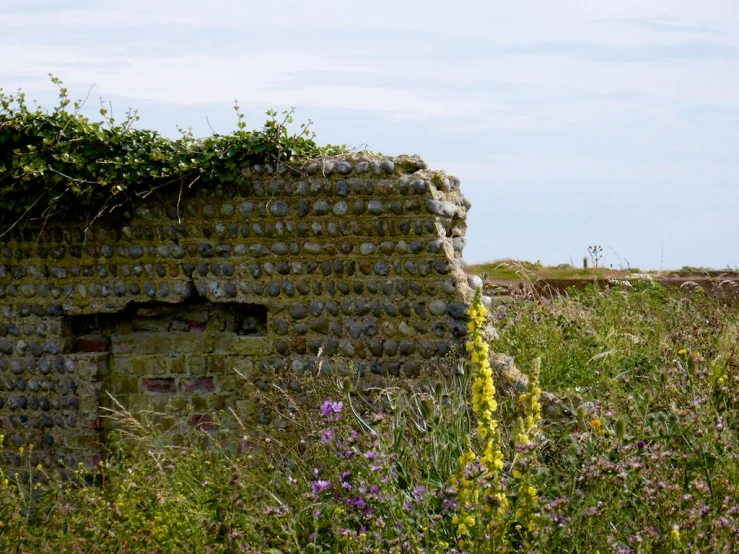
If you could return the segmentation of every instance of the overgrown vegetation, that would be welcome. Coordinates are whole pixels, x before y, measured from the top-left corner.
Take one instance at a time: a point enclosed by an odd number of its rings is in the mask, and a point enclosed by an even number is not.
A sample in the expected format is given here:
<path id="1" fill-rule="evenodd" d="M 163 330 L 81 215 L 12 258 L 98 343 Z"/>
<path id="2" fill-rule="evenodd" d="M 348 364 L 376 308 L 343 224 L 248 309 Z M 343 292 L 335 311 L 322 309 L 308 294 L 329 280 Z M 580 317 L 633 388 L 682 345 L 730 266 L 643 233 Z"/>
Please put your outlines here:
<path id="1" fill-rule="evenodd" d="M 193 433 L 182 441 L 147 415 L 141 423 L 121 410 L 114 415 L 121 432 L 97 471 L 70 468 L 67 480 L 60 479 L 56 468 L 34 467 L 34 454 L 25 448 L 26 469 L 0 480 L 0 550 L 10 552 L 514 552 L 629 553 L 734 552 L 739 541 L 739 411 L 739 308 L 702 293 L 682 294 L 644 280 L 602 291 L 593 287 L 555 300 L 523 295 L 494 311 L 500 337 L 491 347 L 514 355 L 520 367 L 532 375 L 524 395 L 498 381 L 497 393 L 486 378 L 483 348 L 473 313 L 471 361 L 455 365 L 454 377 L 431 376 L 411 388 L 400 382 L 383 391 L 367 391 L 358 375 L 340 381 L 311 377 L 272 389 L 263 400 L 293 422 L 290 432 L 219 424 L 217 431 Z M 541 362 L 541 400 L 533 374 Z"/>
<path id="2" fill-rule="evenodd" d="M 76 216 L 83 211 L 91 218 L 125 204 L 128 200 L 164 187 L 182 188 L 206 184 L 229 183 L 238 186 L 246 180 L 241 170 L 254 164 L 270 163 L 275 173 L 313 157 L 346 153 L 346 147 L 318 146 L 309 123 L 301 125 L 297 133 L 290 133 L 289 126 L 293 121 L 293 112 L 267 112 L 268 119 L 262 129 L 248 130 L 244 117 L 236 104 L 237 128 L 233 133 L 197 138 L 182 128 L 180 139 L 169 139 L 152 130 L 134 128 L 139 119 L 136 110 L 129 109 L 120 121 L 114 118 L 111 107 L 101 100 L 100 121 L 93 121 L 81 114 L 83 100 L 72 101 L 60 80 L 53 76 L 51 81 L 59 87 L 59 104 L 50 111 L 29 103 L 24 92 L 8 94 L 0 90 L 0 226 L 7 226 L 23 216 L 42 217 L 74 208 Z"/>

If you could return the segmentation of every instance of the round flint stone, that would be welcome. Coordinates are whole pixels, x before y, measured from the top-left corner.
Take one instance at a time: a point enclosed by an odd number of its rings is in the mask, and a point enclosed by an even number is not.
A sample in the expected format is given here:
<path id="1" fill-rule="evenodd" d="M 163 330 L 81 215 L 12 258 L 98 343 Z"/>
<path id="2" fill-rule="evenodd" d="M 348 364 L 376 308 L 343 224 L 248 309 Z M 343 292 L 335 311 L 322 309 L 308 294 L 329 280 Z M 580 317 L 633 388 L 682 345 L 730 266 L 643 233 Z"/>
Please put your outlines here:
<path id="1" fill-rule="evenodd" d="M 56 343 L 52 341 L 46 341 L 44 344 L 44 350 L 47 354 L 54 355 L 58 354 L 61 350 L 61 347 Z"/>
<path id="2" fill-rule="evenodd" d="M 300 303 L 294 303 L 290 305 L 289 310 L 290 315 L 295 319 L 303 319 L 308 315 L 308 311 L 305 305 Z"/>
<path id="3" fill-rule="evenodd" d="M 437 239 L 427 243 L 426 248 L 428 252 L 433 253 L 438 253 L 442 251 L 443 247 L 443 240 Z"/>
<path id="4" fill-rule="evenodd" d="M 362 215 L 366 210 L 367 209 L 364 200 L 358 199 L 353 202 L 352 206 L 352 210 L 355 215 Z"/>
<path id="5" fill-rule="evenodd" d="M 271 251 L 262 244 L 253 244 L 249 246 L 249 252 L 251 256 L 256 257 L 262 257 L 268 255 Z"/>
<path id="6" fill-rule="evenodd" d="M 286 244 L 285 243 L 277 242 L 272 245 L 272 252 L 273 252 L 278 255 L 286 255 L 288 252 L 288 248 Z"/>
<path id="7" fill-rule="evenodd" d="M 368 209 L 373 215 L 378 216 L 384 214 L 385 208 L 383 202 L 376 200 L 371 200 L 368 204 Z"/>
<path id="8" fill-rule="evenodd" d="M 340 174 L 345 175 L 349 174 L 354 170 L 353 166 L 349 162 L 345 161 L 338 161 L 334 166 L 335 171 Z"/>
<path id="9" fill-rule="evenodd" d="M 448 274 L 452 270 L 448 262 L 444 260 L 435 260 L 433 264 L 434 270 L 438 273 L 442 275 Z"/>
<path id="10" fill-rule="evenodd" d="M 406 356 L 413 354 L 415 352 L 416 346 L 414 342 L 409 340 L 402 340 L 399 344 L 399 351 L 401 355 Z"/>
<path id="11" fill-rule="evenodd" d="M 334 205 L 333 211 L 334 215 L 341 217 L 347 215 L 349 208 L 347 201 L 340 201 Z"/>
<path id="12" fill-rule="evenodd" d="M 372 243 L 364 243 L 360 245 L 360 253 L 363 255 L 370 255 L 376 252 L 378 246 Z"/>
<path id="13" fill-rule="evenodd" d="M 421 179 L 417 180 L 412 183 L 413 191 L 416 194 L 421 195 L 426 193 L 428 189 L 427 187 L 427 183 Z"/>
<path id="14" fill-rule="evenodd" d="M 338 181 L 336 184 L 336 191 L 337 195 L 342 196 L 347 196 L 350 192 L 348 183 L 344 181 Z"/>
<path id="15" fill-rule="evenodd" d="M 448 312 L 451 317 L 455 319 L 467 319 L 468 309 L 465 304 L 456 302 L 450 302 L 447 307 Z"/>
<path id="16" fill-rule="evenodd" d="M 408 360 L 402 364 L 402 370 L 405 376 L 410 377 L 417 377 L 420 373 L 420 365 L 418 361 L 414 360 Z"/>
<path id="17" fill-rule="evenodd" d="M 35 295 L 36 291 L 36 288 L 32 284 L 26 283 L 21 286 L 21 291 L 23 295 L 27 297 L 31 297 Z"/>
<path id="18" fill-rule="evenodd" d="M 436 316 L 440 316 L 444 315 L 447 311 L 447 303 L 442 300 L 433 300 L 429 306 L 429 310 L 432 314 Z"/>
<path id="19" fill-rule="evenodd" d="M 244 202 L 238 205 L 238 211 L 242 218 L 246 219 L 250 218 L 253 214 L 254 208 L 254 204 L 250 202 Z"/>
<path id="20" fill-rule="evenodd" d="M 17 375 L 22 374 L 25 370 L 26 367 L 22 360 L 16 359 L 12 359 L 10 365 L 11 372 Z M 8 389 L 11 390 L 13 389 Z"/>
<path id="21" fill-rule="evenodd" d="M 327 201 L 323 200 L 317 200 L 313 206 L 313 211 L 314 215 L 320 216 L 328 214 L 329 210 L 329 206 Z"/>
<path id="22" fill-rule="evenodd" d="M 475 290 L 479 288 L 483 288 L 484 283 L 481 277 L 477 275 L 468 275 L 467 280 L 469 287 Z"/>
<path id="23" fill-rule="evenodd" d="M 383 348 L 381 340 L 377 339 L 371 339 L 366 342 L 367 347 L 370 351 L 373 356 L 381 356 Z"/>
<path id="24" fill-rule="evenodd" d="M 425 205 L 427 212 L 445 218 L 451 218 L 458 214 L 458 208 L 450 202 L 443 201 L 432 199 L 426 199 Z"/>
<path id="25" fill-rule="evenodd" d="M 284 217 L 288 214 L 289 210 L 289 205 L 287 202 L 279 200 L 281 201 L 275 201 L 270 204 L 270 212 L 273 216 L 278 217 Z"/>
<path id="26" fill-rule="evenodd" d="M 380 261 L 375 264 L 374 269 L 375 273 L 380 276 L 385 276 L 389 275 L 390 269 L 387 263 Z"/>
<path id="27" fill-rule="evenodd" d="M 301 199 L 296 204 L 296 212 L 299 217 L 305 217 L 310 211 L 310 204 L 307 200 Z"/>
<path id="28" fill-rule="evenodd" d="M 443 291 L 446 293 L 451 295 L 456 293 L 456 284 L 451 279 L 447 279 L 443 281 L 442 280 L 441 286 Z"/>

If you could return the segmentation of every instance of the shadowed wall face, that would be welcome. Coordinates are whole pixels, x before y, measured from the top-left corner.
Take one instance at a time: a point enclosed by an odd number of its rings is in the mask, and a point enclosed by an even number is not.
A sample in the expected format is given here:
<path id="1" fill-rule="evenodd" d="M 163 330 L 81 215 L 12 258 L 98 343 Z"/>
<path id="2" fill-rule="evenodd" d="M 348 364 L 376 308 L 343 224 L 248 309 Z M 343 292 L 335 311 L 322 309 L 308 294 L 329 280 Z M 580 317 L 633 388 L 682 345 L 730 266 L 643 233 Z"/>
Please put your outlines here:
<path id="1" fill-rule="evenodd" d="M 268 416 L 254 400 L 252 390 L 287 375 L 315 371 L 320 358 L 322 373 L 349 371 L 349 362 L 367 378 L 380 384 L 389 376 L 416 377 L 425 364 L 460 346 L 466 333 L 466 310 L 472 294 L 461 260 L 469 202 L 461 195 L 458 179 L 429 170 L 418 157 L 378 158 L 355 157 L 309 163 L 298 172 L 263 165 L 244 169 L 245 184 L 152 194 L 117 219 L 101 219 L 89 228 L 79 222 L 50 221 L 46 226 L 9 231 L 0 246 L 0 423 L 10 445 L 36 444 L 38 456 L 71 463 L 95 461 L 105 437 L 100 408 L 110 393 L 134 413 L 147 409 L 187 413 L 192 426 L 209 428 L 211 411 L 231 407 L 240 417 L 268 424 Z"/>

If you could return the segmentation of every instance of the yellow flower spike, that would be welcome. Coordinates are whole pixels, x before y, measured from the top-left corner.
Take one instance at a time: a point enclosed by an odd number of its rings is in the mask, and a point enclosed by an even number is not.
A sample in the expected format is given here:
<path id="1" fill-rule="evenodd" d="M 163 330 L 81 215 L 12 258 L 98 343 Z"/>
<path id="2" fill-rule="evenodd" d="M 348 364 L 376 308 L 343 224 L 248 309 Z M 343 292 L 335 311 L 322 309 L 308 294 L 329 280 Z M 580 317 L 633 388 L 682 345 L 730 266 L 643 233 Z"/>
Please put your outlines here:
<path id="1" fill-rule="evenodd" d="M 514 466 L 512 473 L 515 487 L 518 493 L 515 512 L 517 520 L 526 520 L 526 526 L 521 528 L 532 534 L 536 529 L 536 522 L 539 516 L 537 511 L 538 501 L 538 492 L 531 482 L 532 476 L 530 472 L 530 459 L 534 454 L 529 450 L 524 449 L 522 455 L 514 461 Z M 539 385 L 540 359 L 537 358 L 531 368 L 526 392 L 519 397 L 524 413 L 518 420 L 515 437 L 515 444 L 520 447 L 532 444 L 539 431 L 537 422 L 541 420 L 541 406 L 539 399 L 541 392 Z"/>
<path id="2" fill-rule="evenodd" d="M 504 459 L 500 446 L 498 423 L 494 415 L 498 408 L 492 370 L 489 359 L 489 347 L 485 340 L 482 330 L 486 322 L 487 311 L 482 304 L 481 290 L 478 290 L 469 312 L 468 327 L 469 336 L 466 346 L 470 361 L 472 382 L 470 403 L 477 422 L 477 436 L 484 442 L 484 448 L 478 464 L 474 464 L 476 458 L 471 448 L 471 442 L 468 436 L 466 447 L 458 462 L 458 471 L 452 481 L 458 485 L 456 489 L 459 506 L 457 513 L 457 531 L 459 542 L 464 543 L 462 535 L 469 534 L 472 529 L 479 529 L 472 523 L 479 521 L 474 514 L 485 518 L 485 522 L 478 528 L 491 530 L 501 528 L 499 517 L 507 512 L 508 502 L 503 490 L 501 481 Z M 471 479 L 464 478 L 470 470 L 476 476 Z"/>

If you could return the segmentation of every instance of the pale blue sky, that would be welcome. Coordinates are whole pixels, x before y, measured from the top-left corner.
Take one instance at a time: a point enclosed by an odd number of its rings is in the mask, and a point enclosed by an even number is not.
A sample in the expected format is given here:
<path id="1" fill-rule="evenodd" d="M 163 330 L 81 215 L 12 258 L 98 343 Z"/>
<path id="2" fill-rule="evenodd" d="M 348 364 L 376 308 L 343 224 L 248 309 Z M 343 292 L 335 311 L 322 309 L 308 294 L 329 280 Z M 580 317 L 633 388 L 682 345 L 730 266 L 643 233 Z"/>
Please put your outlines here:
<path id="1" fill-rule="evenodd" d="M 653 269 L 687 266 L 739 267 L 739 3 L 735 0 L 623 0 L 606 2 L 537 0 L 345 2 L 331 0 L 254 2 L 246 0 L 0 0 L 0 86 L 8 90 L 20 87 L 46 105 L 54 100 L 47 73 L 57 74 L 76 96 L 84 96 L 92 84 L 91 114 L 100 95 L 110 100 L 119 115 L 130 105 L 139 109 L 142 125 L 175 136 L 177 124 L 205 136 L 213 128 L 223 133 L 234 129 L 233 99 L 238 99 L 251 127 L 263 124 L 265 110 L 297 106 L 297 120 L 313 119 L 320 142 L 362 145 L 387 154 L 418 153 L 432 166 L 460 177 L 464 193 L 473 201 L 465 257 L 471 264 L 505 256 L 547 263 L 580 262 L 589 244 L 599 243 L 608 249 L 607 263 Z"/>

